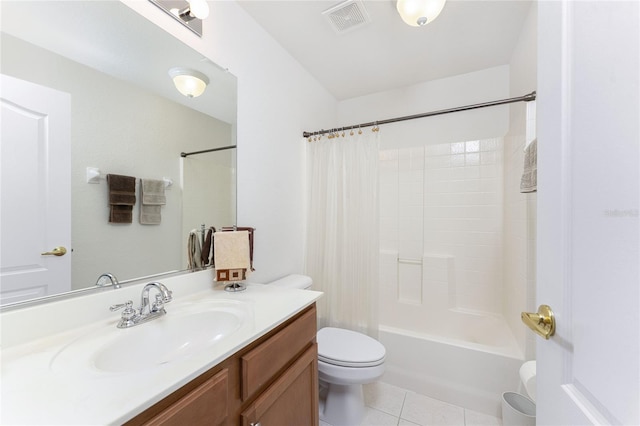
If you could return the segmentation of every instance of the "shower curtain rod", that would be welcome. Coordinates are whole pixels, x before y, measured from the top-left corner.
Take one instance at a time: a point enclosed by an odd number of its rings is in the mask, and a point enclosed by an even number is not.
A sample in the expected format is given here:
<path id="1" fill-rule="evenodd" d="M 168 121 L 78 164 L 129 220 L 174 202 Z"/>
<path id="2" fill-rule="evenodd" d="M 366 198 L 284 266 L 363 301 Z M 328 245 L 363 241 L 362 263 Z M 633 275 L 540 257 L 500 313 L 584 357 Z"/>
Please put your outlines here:
<path id="1" fill-rule="evenodd" d="M 231 146 L 222 147 L 218 148 L 214 148 L 205 150 L 185 153 L 187 152 L 181 152 L 180 156 L 184 158 L 185 157 L 198 154 L 212 152 L 236 148 L 236 144 Z"/>
<path id="2" fill-rule="evenodd" d="M 526 102 L 534 101 L 536 98 L 536 90 L 523 96 L 505 99 L 470 105 L 446 109 L 424 113 L 371 122 L 363 123 L 355 125 L 339 127 L 327 130 L 321 130 L 313 132 L 303 132 L 303 137 L 307 138 L 311 136 L 327 134 L 335 131 L 347 129 L 352 129 L 365 127 L 378 126 L 382 124 L 386 124 L 439 115 L 462 111 L 470 110 L 487 107 L 519 102 L 523 101 Z"/>

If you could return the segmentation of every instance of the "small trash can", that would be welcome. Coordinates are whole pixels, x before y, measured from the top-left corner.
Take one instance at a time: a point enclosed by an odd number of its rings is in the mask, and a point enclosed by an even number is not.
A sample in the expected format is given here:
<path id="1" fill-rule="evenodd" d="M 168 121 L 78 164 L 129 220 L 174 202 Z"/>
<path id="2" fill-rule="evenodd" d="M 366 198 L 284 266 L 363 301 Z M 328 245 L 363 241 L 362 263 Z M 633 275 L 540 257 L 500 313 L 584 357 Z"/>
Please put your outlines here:
<path id="1" fill-rule="evenodd" d="M 536 407 L 534 402 L 525 396 L 514 392 L 504 392 L 502 395 L 502 416 L 503 426 L 535 426 L 536 422 L 536 418 L 535 413 Z"/>

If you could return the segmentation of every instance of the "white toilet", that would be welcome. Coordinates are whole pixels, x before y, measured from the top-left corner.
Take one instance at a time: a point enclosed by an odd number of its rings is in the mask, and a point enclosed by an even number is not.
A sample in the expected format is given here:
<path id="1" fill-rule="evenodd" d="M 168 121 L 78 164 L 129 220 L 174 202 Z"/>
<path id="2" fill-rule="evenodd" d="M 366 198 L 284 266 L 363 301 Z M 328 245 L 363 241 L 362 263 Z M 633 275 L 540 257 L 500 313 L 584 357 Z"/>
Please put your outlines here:
<path id="1" fill-rule="evenodd" d="M 384 372 L 385 348 L 381 343 L 374 339 L 361 333 L 349 330 L 331 327 L 325 327 L 318 331 L 317 335 L 318 351 L 318 368 L 321 391 L 320 408 L 320 419 L 334 426 L 348 426 L 359 425 L 364 415 L 364 401 L 362 385 L 373 382 L 380 378 Z M 290 275 L 268 284 L 282 287 L 306 289 L 311 287 L 312 281 L 310 277 L 301 275 Z"/>

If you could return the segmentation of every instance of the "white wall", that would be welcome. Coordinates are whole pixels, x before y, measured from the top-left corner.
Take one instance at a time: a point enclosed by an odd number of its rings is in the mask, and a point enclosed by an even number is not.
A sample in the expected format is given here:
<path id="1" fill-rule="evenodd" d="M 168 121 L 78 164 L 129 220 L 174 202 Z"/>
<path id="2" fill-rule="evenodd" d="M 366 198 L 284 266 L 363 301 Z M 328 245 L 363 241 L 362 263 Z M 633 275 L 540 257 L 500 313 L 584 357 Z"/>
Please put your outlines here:
<path id="1" fill-rule="evenodd" d="M 510 118 L 509 131 L 504 140 L 505 171 L 504 182 L 505 193 L 504 272 L 503 314 L 527 360 L 534 358 L 535 344 L 535 334 L 529 332 L 520 319 L 520 312 L 524 311 L 535 312 L 535 275 L 536 193 L 525 194 L 518 192 L 523 168 L 524 148 L 527 133 L 526 110 L 527 106 L 524 102 L 510 105 Z M 510 63 L 510 96 L 519 96 L 536 90 L 537 68 L 536 64 L 537 50 L 537 7 L 534 1 L 524 24 Z"/>
<path id="2" fill-rule="evenodd" d="M 338 105 L 338 126 L 343 126 L 386 119 L 502 99 L 509 97 L 509 66 L 501 66 L 471 73 L 425 82 L 400 89 L 382 92 L 342 101 Z M 414 147 L 430 144 L 448 143 L 491 138 L 504 135 L 508 128 L 508 106 L 493 107 L 407 121 L 381 126 L 381 149 L 392 148 Z"/>
<path id="3" fill-rule="evenodd" d="M 256 227 L 254 261 L 255 272 L 251 278 L 256 281 L 268 281 L 290 273 L 302 271 L 304 244 L 303 130 L 313 130 L 336 122 L 336 100 L 246 13 L 233 1 L 209 2 L 212 14 L 204 22 L 203 37 L 199 38 L 149 2 L 122 0 L 126 4 L 180 39 L 238 77 L 238 225 Z"/>

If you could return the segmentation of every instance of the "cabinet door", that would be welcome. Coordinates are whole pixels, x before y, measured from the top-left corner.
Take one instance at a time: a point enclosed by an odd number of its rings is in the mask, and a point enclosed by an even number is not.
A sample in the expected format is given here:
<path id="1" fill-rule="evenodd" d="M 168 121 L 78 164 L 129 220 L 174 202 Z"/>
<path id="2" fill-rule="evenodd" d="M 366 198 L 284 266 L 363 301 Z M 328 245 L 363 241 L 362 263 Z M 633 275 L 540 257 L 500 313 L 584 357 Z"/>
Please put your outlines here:
<path id="1" fill-rule="evenodd" d="M 262 387 L 279 374 L 310 342 L 314 341 L 317 329 L 316 322 L 316 310 L 314 305 L 294 321 L 254 349 L 242 356 L 242 400 L 246 401 L 265 388 Z"/>
<path id="2" fill-rule="evenodd" d="M 185 425 L 219 425 L 223 423 L 227 417 L 228 413 L 228 371 L 226 368 L 209 379 L 175 403 L 160 413 L 144 425 L 182 426 Z"/>
<path id="3" fill-rule="evenodd" d="M 242 425 L 247 426 L 253 425 L 270 426 L 294 425 L 299 426 L 319 426 L 318 402 L 317 346 L 315 343 L 299 357 L 292 366 L 288 369 L 242 413 Z"/>

